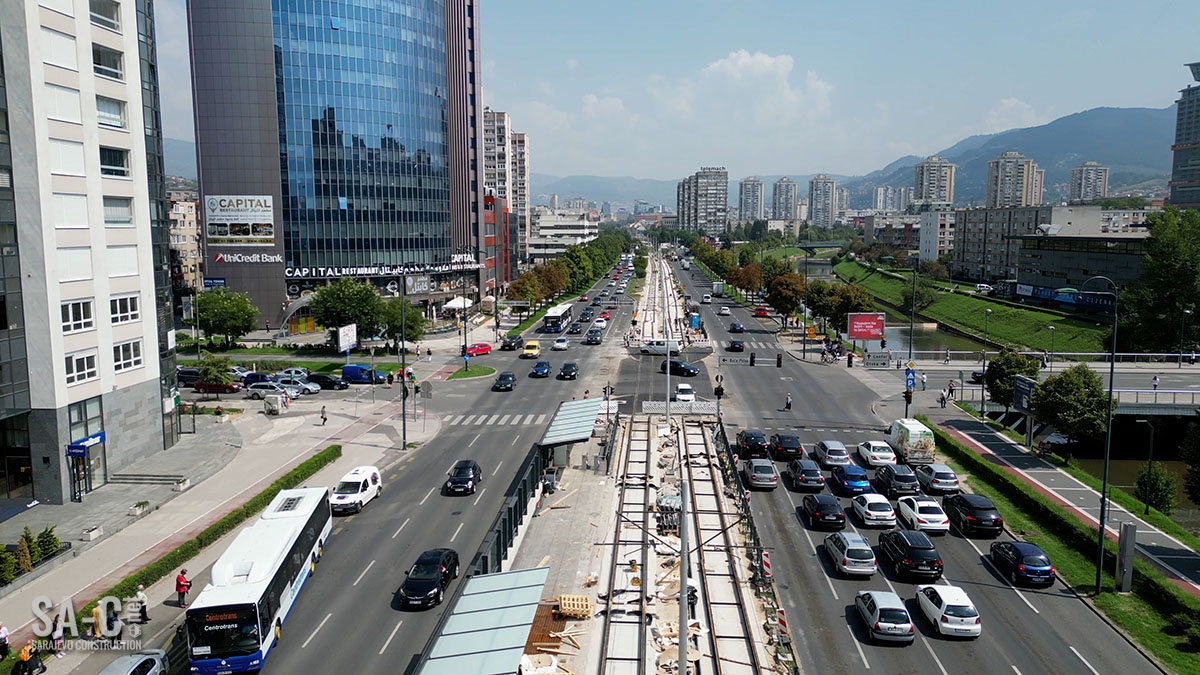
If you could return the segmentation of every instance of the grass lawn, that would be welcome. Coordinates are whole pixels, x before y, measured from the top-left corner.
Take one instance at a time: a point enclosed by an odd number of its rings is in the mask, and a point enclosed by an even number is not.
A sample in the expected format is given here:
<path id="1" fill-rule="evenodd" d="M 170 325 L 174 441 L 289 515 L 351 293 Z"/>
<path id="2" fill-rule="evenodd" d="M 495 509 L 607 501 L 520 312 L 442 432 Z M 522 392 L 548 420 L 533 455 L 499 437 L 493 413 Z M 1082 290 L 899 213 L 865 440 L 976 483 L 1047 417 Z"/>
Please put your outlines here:
<path id="1" fill-rule="evenodd" d="M 495 368 L 482 365 L 475 365 L 468 370 L 465 368 L 459 368 L 446 379 L 448 380 L 474 378 L 492 375 L 496 372 Z"/>

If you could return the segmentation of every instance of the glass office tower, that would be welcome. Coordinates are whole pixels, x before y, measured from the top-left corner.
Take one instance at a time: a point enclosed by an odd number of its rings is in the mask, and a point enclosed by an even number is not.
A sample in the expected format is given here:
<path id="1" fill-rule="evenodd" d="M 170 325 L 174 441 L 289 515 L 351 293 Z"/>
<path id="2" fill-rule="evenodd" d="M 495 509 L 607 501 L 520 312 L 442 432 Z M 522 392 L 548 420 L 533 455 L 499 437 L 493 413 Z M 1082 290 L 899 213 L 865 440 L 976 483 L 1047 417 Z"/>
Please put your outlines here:
<path id="1" fill-rule="evenodd" d="M 207 284 L 247 292 L 260 311 L 260 326 L 299 319 L 294 302 L 329 280 L 345 276 L 369 280 L 387 294 L 404 283 L 415 299 L 435 306 L 478 285 L 478 274 L 462 274 L 478 267 L 482 202 L 477 179 L 483 147 L 474 141 L 479 118 L 473 2 L 461 0 L 407 0 L 390 3 L 328 0 L 320 3 L 279 0 L 191 0 L 188 7 Z"/>

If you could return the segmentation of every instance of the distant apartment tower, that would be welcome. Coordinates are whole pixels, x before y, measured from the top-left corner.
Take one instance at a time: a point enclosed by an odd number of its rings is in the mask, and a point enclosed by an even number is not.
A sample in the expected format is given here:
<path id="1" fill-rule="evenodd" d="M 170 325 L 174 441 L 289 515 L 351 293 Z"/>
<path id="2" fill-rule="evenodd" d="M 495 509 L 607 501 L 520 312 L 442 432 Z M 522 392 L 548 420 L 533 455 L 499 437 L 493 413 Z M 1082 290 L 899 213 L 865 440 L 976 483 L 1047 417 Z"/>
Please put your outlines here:
<path id="1" fill-rule="evenodd" d="M 999 208 L 1037 206 L 1042 203 L 1042 188 L 1044 173 L 1032 160 L 1014 151 L 1008 151 L 989 161 L 986 185 L 985 208 Z"/>
<path id="2" fill-rule="evenodd" d="M 956 166 L 941 156 L 934 155 L 927 158 L 916 165 L 914 169 L 914 201 L 938 203 L 952 203 L 954 199 L 954 183 Z"/>
<path id="3" fill-rule="evenodd" d="M 1072 168 L 1069 189 L 1069 201 L 1073 203 L 1080 202 L 1089 202 L 1097 199 L 1101 199 L 1107 196 L 1108 168 L 1094 161 L 1087 161 L 1077 167 Z"/>
<path id="4" fill-rule="evenodd" d="M 772 200 L 772 218 L 782 220 L 797 220 L 797 209 L 799 193 L 797 183 L 786 176 L 773 183 Z"/>
<path id="5" fill-rule="evenodd" d="M 838 208 L 838 188 L 835 180 L 824 174 L 820 174 L 809 180 L 809 222 L 813 227 L 832 228 Z"/>
<path id="6" fill-rule="evenodd" d="M 895 207 L 897 211 L 906 211 L 910 205 L 914 200 L 915 189 L 911 186 L 903 186 L 895 189 L 895 198 L 894 196 Z"/>
<path id="7" fill-rule="evenodd" d="M 484 126 L 484 184 L 486 190 L 491 190 L 494 199 L 498 199 L 508 208 L 500 211 L 517 222 L 518 241 L 509 243 L 517 249 L 502 256 L 506 261 L 515 252 L 520 258 L 522 245 L 527 241 L 530 234 L 528 143 L 526 134 L 513 131 L 510 114 L 485 107 L 483 112 Z M 496 269 L 506 272 L 512 265 L 498 264 Z M 486 215 L 494 220 L 496 213 L 493 200 L 493 208 Z M 511 278 L 499 278 L 497 282 L 502 284 L 510 282 Z"/>
<path id="8" fill-rule="evenodd" d="M 201 290 L 203 265 L 203 256 L 201 242 L 201 231 L 199 225 L 199 192 L 192 190 L 169 190 L 166 197 L 169 210 L 170 232 L 171 272 L 176 297 L 192 294 Z M 186 312 L 183 318 L 188 319 L 193 318 Z"/>
<path id="9" fill-rule="evenodd" d="M 896 209 L 895 194 L 896 190 L 891 186 L 882 185 L 884 186 L 876 186 L 874 190 L 874 198 L 872 208 L 877 211 L 890 211 Z"/>
<path id="10" fill-rule="evenodd" d="M 677 184 L 677 209 L 681 228 L 695 230 L 710 236 L 717 236 L 727 231 L 728 221 L 727 205 L 728 193 L 728 173 L 724 167 L 702 167 L 699 171 Z"/>
<path id="11" fill-rule="evenodd" d="M 738 217 L 740 221 L 746 222 L 764 219 L 764 183 L 754 175 L 742 180 L 739 185 L 739 204 Z"/>
<path id="12" fill-rule="evenodd" d="M 518 260 L 524 260 L 526 253 L 525 245 L 531 233 L 532 224 L 530 193 L 531 185 L 530 152 L 528 137 L 525 133 L 512 133 L 512 193 L 507 204 L 510 222 L 515 223 L 517 233 L 516 240 L 509 243 L 516 248 L 513 252 Z M 514 280 L 515 276 L 511 279 L 504 279 L 506 283 Z"/>
<path id="13" fill-rule="evenodd" d="M 1182 208 L 1200 208 L 1200 86 L 1190 85 L 1180 92 L 1180 98 L 1176 101 L 1177 111 L 1175 135 L 1174 143 L 1171 147 L 1173 154 L 1169 202 Z M 1200 82 L 1200 62 L 1187 64 L 1194 80 Z"/>

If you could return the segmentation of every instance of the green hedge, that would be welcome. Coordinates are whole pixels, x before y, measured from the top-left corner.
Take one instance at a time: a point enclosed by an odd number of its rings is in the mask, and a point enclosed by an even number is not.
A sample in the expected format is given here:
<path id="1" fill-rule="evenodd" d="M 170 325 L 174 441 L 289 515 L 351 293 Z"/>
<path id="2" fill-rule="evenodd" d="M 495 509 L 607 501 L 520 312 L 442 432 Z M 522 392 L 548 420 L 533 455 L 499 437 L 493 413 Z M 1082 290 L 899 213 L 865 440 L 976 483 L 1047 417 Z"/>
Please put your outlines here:
<path id="1" fill-rule="evenodd" d="M 917 416 L 934 431 L 937 448 L 969 470 L 973 477 L 982 481 L 1003 495 L 1048 532 L 1081 554 L 1095 559 L 1098 534 L 1063 507 L 1039 493 L 1026 483 L 1012 476 L 974 451 L 964 446 L 940 428 L 921 416 Z M 1167 616 L 1178 613 L 1187 615 L 1195 622 L 1200 622 L 1200 601 L 1178 588 L 1152 564 L 1139 558 L 1134 561 L 1132 592 Z M 1105 570 L 1115 569 L 1117 553 L 1116 542 L 1105 540 Z"/>
<path id="2" fill-rule="evenodd" d="M 263 510 L 281 490 L 295 488 L 340 457 L 342 450 L 341 445 L 331 445 L 308 459 L 278 479 L 243 505 L 206 528 L 193 539 L 183 543 L 104 592 L 101 597 L 112 596 L 124 599 L 135 596 L 138 584 L 148 586 L 172 574 L 204 549 L 214 543 Z M 76 613 L 81 616 L 88 616 L 98 601 L 92 600 Z"/>

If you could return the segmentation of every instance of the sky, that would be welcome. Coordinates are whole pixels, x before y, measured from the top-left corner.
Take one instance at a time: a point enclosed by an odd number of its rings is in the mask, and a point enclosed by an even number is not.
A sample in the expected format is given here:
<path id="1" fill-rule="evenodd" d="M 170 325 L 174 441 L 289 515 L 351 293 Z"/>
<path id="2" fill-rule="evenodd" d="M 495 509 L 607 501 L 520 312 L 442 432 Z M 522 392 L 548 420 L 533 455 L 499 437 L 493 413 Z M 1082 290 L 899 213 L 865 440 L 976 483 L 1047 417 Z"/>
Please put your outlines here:
<path id="1" fill-rule="evenodd" d="M 1001 4 L 939 0 L 851 0 L 839 3 L 793 0 L 478 0 L 484 104 L 511 114 L 513 130 L 529 134 L 531 168 L 534 173 L 678 179 L 704 166 L 726 166 L 731 176 L 824 173 L 860 176 L 905 155 L 930 155 L 970 135 L 1036 125 L 1093 107 L 1167 107 L 1192 80 L 1184 64 L 1199 61 L 1200 2 L 1156 0 L 1113 2 L 1106 0 L 1007 0 Z M 189 140 L 193 138 L 184 0 L 157 0 L 156 5 L 165 136 Z"/>

